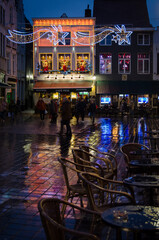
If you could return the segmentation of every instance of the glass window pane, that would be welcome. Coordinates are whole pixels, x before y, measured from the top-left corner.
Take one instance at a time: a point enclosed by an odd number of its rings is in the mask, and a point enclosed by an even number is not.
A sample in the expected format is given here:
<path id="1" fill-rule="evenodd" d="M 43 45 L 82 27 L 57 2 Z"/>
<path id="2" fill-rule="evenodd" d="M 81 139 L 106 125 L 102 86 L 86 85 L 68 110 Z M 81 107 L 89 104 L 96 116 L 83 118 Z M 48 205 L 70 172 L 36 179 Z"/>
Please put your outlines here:
<path id="1" fill-rule="evenodd" d="M 138 44 L 143 44 L 143 35 L 138 35 Z"/>
<path id="2" fill-rule="evenodd" d="M 130 73 L 130 60 L 125 60 L 124 69 L 125 67 L 125 73 Z"/>
<path id="3" fill-rule="evenodd" d="M 142 73 L 143 71 L 143 60 L 138 60 L 138 73 Z"/>
<path id="4" fill-rule="evenodd" d="M 146 45 L 150 44 L 150 35 L 149 34 L 145 34 L 144 37 L 144 44 L 148 44 Z"/>
<path id="5" fill-rule="evenodd" d="M 119 63 L 119 73 L 124 73 L 124 60 L 120 60 Z"/>
<path id="6" fill-rule="evenodd" d="M 149 60 L 144 60 L 144 73 L 149 73 Z"/>

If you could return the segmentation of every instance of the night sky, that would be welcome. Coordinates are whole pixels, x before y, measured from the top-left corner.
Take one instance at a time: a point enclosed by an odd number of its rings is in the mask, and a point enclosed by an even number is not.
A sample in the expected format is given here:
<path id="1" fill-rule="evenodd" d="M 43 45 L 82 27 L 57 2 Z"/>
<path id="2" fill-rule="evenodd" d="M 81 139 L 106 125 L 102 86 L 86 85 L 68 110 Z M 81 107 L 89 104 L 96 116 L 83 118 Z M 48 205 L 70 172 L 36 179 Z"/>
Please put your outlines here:
<path id="1" fill-rule="evenodd" d="M 24 11 L 26 16 L 31 23 L 32 23 L 32 18 L 41 17 L 53 17 L 51 18 L 57 17 L 61 17 L 62 13 L 66 13 L 68 17 L 84 17 L 86 7 L 87 8 L 88 3 L 89 4 L 91 9 L 93 9 L 93 0 L 46 0 L 48 1 L 40 0 L 23 0 L 24 6 Z M 159 0 L 147 0 L 147 4 L 149 13 L 150 22 L 154 27 L 159 26 Z"/>

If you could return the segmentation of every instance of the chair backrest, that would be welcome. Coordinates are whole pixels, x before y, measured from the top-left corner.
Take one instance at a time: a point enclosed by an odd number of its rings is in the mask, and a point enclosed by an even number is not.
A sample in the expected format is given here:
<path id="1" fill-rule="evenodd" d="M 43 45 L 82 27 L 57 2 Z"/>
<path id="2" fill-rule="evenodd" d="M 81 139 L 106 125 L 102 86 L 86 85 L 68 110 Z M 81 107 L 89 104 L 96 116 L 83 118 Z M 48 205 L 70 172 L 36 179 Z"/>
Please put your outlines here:
<path id="1" fill-rule="evenodd" d="M 77 174 L 77 178 L 79 177 L 79 173 L 84 172 L 93 172 L 97 174 L 99 174 L 99 173 L 98 169 L 92 166 L 88 165 L 81 164 L 74 162 L 69 159 L 62 157 L 60 158 L 59 156 L 58 160 L 61 164 L 63 171 L 64 175 L 67 188 L 70 189 L 69 179 L 68 174 L 68 170 L 71 170 Z M 75 178 L 75 175 L 74 176 Z"/>
<path id="2" fill-rule="evenodd" d="M 87 151 L 85 151 L 81 149 L 72 149 L 73 157 L 74 157 L 74 161 L 77 163 L 88 165 L 92 165 L 98 169 L 100 171 L 100 175 L 104 177 L 113 177 L 114 174 L 113 165 L 111 161 L 111 160 L 106 157 L 102 157 L 95 155 L 92 154 Z"/>
<path id="3" fill-rule="evenodd" d="M 97 149 L 96 148 L 85 145 L 81 145 L 79 148 L 85 152 L 89 152 L 88 153 L 92 154 L 98 158 L 99 157 L 105 158 L 111 161 L 112 164 L 115 171 L 117 171 L 117 160 L 115 156 L 113 154 L 105 152 L 102 152 Z"/>
<path id="4" fill-rule="evenodd" d="M 123 145 L 120 150 L 122 150 L 120 151 L 124 154 L 126 163 L 129 165 L 129 162 L 132 160 L 139 159 L 139 156 L 135 156 L 131 154 L 131 152 L 139 150 L 144 150 L 148 149 L 146 150 L 150 149 L 146 146 L 138 143 L 128 143 L 124 145 Z"/>
<path id="5" fill-rule="evenodd" d="M 84 229 L 81 229 L 78 223 L 78 227 L 74 224 L 76 228 L 77 229 L 72 228 L 73 224 L 71 223 L 67 225 L 64 223 L 67 223 L 67 216 L 69 221 L 74 218 L 72 216 L 76 216 L 75 211 L 77 211 L 79 215 L 80 211 L 82 218 L 84 215 L 81 214 L 86 214 L 97 215 L 95 212 L 92 212 L 88 210 L 77 206 L 73 204 L 63 200 L 56 198 L 46 198 L 48 199 L 43 199 L 39 201 L 38 206 L 38 210 L 39 210 L 42 223 L 47 239 L 48 240 L 64 240 L 66 239 L 66 235 L 70 237 L 72 240 L 71 236 L 75 236 L 73 237 L 77 239 L 82 239 L 99 240 L 99 239 L 95 234 L 91 233 L 82 231 Z M 60 216 L 64 216 L 61 213 L 62 205 L 67 205 L 65 206 L 69 208 L 68 210 L 63 218 Z M 74 219 L 78 221 L 80 219 L 80 215 L 78 219 Z M 70 217 L 69 219 L 69 215 L 71 215 Z"/>
<path id="6" fill-rule="evenodd" d="M 48 240 L 64 240 L 65 238 L 63 229 L 61 229 L 62 221 L 60 213 L 59 205 L 59 201 L 57 199 L 53 199 L 49 198 L 51 199 L 42 199 L 38 204 L 38 209 L 40 213 L 41 220 L 46 236 Z"/>
<path id="7" fill-rule="evenodd" d="M 132 203 L 135 204 L 134 193 L 133 195 L 132 190 L 128 191 L 130 189 L 126 189 L 124 192 L 124 187 L 123 182 L 103 178 L 96 174 L 92 173 L 89 173 L 83 172 L 79 174 L 80 179 L 82 180 L 87 192 L 87 196 L 89 201 L 89 205 L 92 210 L 94 211 L 101 212 L 113 205 Z"/>

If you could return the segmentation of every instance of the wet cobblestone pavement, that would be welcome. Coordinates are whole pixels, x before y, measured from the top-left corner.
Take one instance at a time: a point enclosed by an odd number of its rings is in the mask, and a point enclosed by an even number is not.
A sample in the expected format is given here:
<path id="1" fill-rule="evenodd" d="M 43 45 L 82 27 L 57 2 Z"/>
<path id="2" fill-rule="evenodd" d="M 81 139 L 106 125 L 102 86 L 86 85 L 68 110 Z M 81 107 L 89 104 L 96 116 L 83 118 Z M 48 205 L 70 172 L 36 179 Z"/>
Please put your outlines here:
<path id="1" fill-rule="evenodd" d="M 57 159 L 59 155 L 72 157 L 72 148 L 78 147 L 82 144 L 88 144 L 97 148 L 102 151 L 109 151 L 113 153 L 117 156 L 118 164 L 118 179 L 122 179 L 125 175 L 125 167 L 122 154 L 120 152 L 120 147 L 124 144 L 130 142 L 138 142 L 150 146 L 149 141 L 144 139 L 144 131 L 148 130 L 151 128 L 159 129 L 159 119 L 145 119 L 144 122 L 136 118 L 129 118 L 126 116 L 122 118 L 100 118 L 96 119 L 96 124 L 92 127 L 90 118 L 86 118 L 84 123 L 76 124 L 75 118 L 71 122 L 73 136 L 69 138 L 65 136 L 60 137 L 58 133 L 60 129 L 60 124 L 55 125 L 51 124 L 48 118 L 42 121 L 35 115 L 27 120 L 21 117 L 14 122 L 9 122 L 0 125 L 0 214 L 0 239 L 3 240 L 28 240 L 33 239 L 40 240 L 44 240 L 45 238 L 38 211 L 37 206 L 38 201 L 42 198 L 56 196 L 62 198 L 65 196 L 66 188 L 61 167 Z M 109 239 L 115 239 L 112 233 Z M 70 181 L 74 181 L 73 175 Z"/>

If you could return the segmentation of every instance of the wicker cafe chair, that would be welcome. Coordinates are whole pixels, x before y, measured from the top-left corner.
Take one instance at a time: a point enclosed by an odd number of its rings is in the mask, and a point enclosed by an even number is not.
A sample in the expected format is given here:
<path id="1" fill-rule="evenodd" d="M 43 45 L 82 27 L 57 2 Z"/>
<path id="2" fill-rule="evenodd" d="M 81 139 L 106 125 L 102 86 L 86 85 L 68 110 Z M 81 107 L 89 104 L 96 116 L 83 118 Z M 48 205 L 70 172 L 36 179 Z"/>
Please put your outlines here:
<path id="1" fill-rule="evenodd" d="M 99 240 L 100 238 L 96 236 L 93 232 L 93 229 L 92 224 L 94 223 L 94 219 L 99 218 L 98 214 L 94 212 L 77 206 L 71 203 L 66 202 L 68 201 L 61 200 L 57 198 L 46 198 L 48 199 L 43 199 L 39 201 L 38 205 L 38 209 L 40 213 L 41 220 L 45 233 L 47 240 L 59 240 L 74 239 L 79 240 L 77 239 L 83 240 L 81 239 L 87 240 L 85 239 L 95 240 Z M 65 209 L 66 209 L 65 215 L 61 214 L 61 209 L 63 209 L 63 205 L 65 205 Z"/>
<path id="2" fill-rule="evenodd" d="M 128 143 L 124 145 L 120 148 L 121 153 L 122 152 L 123 153 L 125 162 L 126 162 L 128 173 L 128 175 L 134 173 L 141 173 L 143 169 L 136 167 L 130 165 L 131 160 L 140 160 L 138 159 L 142 156 L 136 155 L 136 156 L 131 154 L 131 152 L 139 150 L 148 150 L 150 149 L 146 146 L 138 143 Z"/>
<path id="3" fill-rule="evenodd" d="M 72 149 L 73 156 L 74 160 L 74 162 L 78 163 L 82 165 L 82 164 L 87 165 L 92 165 L 97 168 L 100 172 L 100 175 L 105 178 L 113 178 L 114 176 L 113 166 L 110 160 L 104 158 L 98 157 L 95 156 L 87 152 L 80 149 Z"/>
<path id="4" fill-rule="evenodd" d="M 102 152 L 93 147 L 87 146 L 88 145 L 84 145 L 80 146 L 80 149 L 85 151 L 91 154 L 96 156 L 98 159 L 98 157 L 105 158 L 111 161 L 113 166 L 113 171 L 116 178 L 117 180 L 117 161 L 116 157 L 112 154 L 106 152 Z M 90 159 L 89 160 L 90 162 Z"/>
<path id="5" fill-rule="evenodd" d="M 67 186 L 67 191 L 66 195 L 64 199 L 67 201 L 70 199 L 73 200 L 73 198 L 79 197 L 80 199 L 81 206 L 83 207 L 83 200 L 82 202 L 84 195 L 85 197 L 87 196 L 86 191 L 82 184 L 79 180 L 78 174 L 83 171 L 89 172 L 93 172 L 97 174 L 99 174 L 98 169 L 92 166 L 75 163 L 67 158 L 61 157 L 62 158 L 58 158 L 58 160 L 61 164 L 62 167 L 65 180 L 66 188 Z M 74 176 L 75 179 L 75 175 L 77 176 L 77 180 L 74 184 L 70 184 L 69 175 L 69 174 Z"/>
<path id="6" fill-rule="evenodd" d="M 83 181 L 83 185 L 84 185 L 87 191 L 87 195 L 89 203 L 91 210 L 101 213 L 107 209 L 114 206 L 128 204 L 135 204 L 135 201 L 133 189 L 130 187 L 125 187 L 122 181 L 119 181 L 108 179 L 103 178 L 96 174 L 83 172 L 79 174 L 80 179 Z"/>

